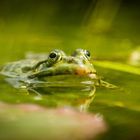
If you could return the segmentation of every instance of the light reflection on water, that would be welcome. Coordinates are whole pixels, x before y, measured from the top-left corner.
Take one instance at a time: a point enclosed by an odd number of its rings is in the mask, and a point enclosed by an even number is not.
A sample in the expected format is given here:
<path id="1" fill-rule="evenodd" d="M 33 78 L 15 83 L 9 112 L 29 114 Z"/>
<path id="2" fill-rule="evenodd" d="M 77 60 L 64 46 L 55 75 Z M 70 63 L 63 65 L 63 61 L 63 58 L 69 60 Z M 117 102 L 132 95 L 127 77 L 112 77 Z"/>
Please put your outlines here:
<path id="1" fill-rule="evenodd" d="M 13 93 L 13 98 L 16 97 L 18 101 L 14 101 L 19 103 L 26 102 L 33 102 L 45 105 L 47 108 L 47 106 L 50 107 L 70 106 L 76 108 L 81 111 L 86 111 L 93 100 L 94 98 L 94 94 L 96 90 L 94 83 L 95 82 L 88 79 L 82 78 L 78 78 L 74 76 L 55 76 L 53 77 L 48 77 L 48 81 L 40 81 L 34 80 L 36 81 L 29 81 L 32 83 L 28 83 L 28 87 L 26 87 L 27 83 L 22 83 L 22 86 L 20 83 L 19 79 L 14 79 L 11 83 L 11 79 L 7 81 L 13 86 L 10 87 L 7 82 L 3 83 L 4 87 L 2 91 L 2 93 L 6 93 L 4 97 L 4 101 L 5 100 L 9 99 L 5 96 L 12 96 Z M 15 102 L 12 100 L 8 100 L 8 102 Z M 11 93 L 12 90 L 15 91 Z M 15 85 L 16 83 L 16 87 Z"/>

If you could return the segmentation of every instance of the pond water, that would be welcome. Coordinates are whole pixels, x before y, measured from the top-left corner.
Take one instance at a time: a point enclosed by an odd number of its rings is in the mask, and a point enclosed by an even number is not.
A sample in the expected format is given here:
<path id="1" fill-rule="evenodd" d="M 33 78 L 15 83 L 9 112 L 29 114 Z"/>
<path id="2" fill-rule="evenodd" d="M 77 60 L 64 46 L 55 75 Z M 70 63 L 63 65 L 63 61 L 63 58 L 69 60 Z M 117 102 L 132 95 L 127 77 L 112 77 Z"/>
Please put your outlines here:
<path id="1" fill-rule="evenodd" d="M 48 88 L 47 91 L 43 91 L 42 97 L 37 96 L 34 92 L 29 94 L 24 90 L 15 89 L 4 80 L 3 76 L 0 76 L 0 101 L 8 103 L 18 104 L 21 103 L 34 103 L 46 107 L 71 106 L 77 109 L 82 108 L 82 110 L 92 113 L 98 113 L 102 115 L 108 126 L 108 131 L 97 139 L 106 140 L 129 140 L 140 139 L 140 84 L 140 70 L 139 66 L 131 66 L 127 64 L 130 54 L 139 47 L 140 43 L 139 38 L 139 24 L 140 22 L 138 1 L 132 2 L 124 0 L 117 2 L 110 0 L 106 4 L 101 0 L 99 2 L 91 1 L 73 1 L 69 3 L 72 7 L 66 6 L 64 1 L 58 3 L 57 1 L 51 2 L 39 2 L 41 3 L 30 1 L 28 4 L 23 1 L 19 2 L 15 1 L 13 4 L 9 1 L 0 4 L 1 9 L 0 22 L 0 65 L 2 66 L 7 63 L 18 60 L 23 59 L 26 53 L 30 52 L 41 53 L 45 53 L 55 49 L 61 49 L 67 53 L 70 53 L 77 48 L 87 49 L 91 51 L 92 62 L 101 78 L 106 81 L 117 86 L 117 89 L 110 89 L 103 87 L 97 87 L 92 99 L 89 99 L 89 95 L 94 89 L 88 88 L 82 85 L 75 87 L 71 87 L 67 86 L 70 83 L 77 84 L 69 78 L 69 82 L 65 87 L 60 87 L 53 85 L 53 88 Z"/>
<path id="2" fill-rule="evenodd" d="M 88 96 L 92 90 L 91 89 L 85 90 L 83 89 L 88 88 L 84 85 L 77 85 L 80 83 L 72 81 L 69 76 L 69 83 L 63 84 L 64 85 L 53 84 L 53 87 L 47 88 L 47 91 L 43 91 L 42 97 L 38 97 L 35 93 L 30 93 L 29 96 L 25 90 L 15 89 L 5 81 L 1 75 L 1 81 L 0 83 L 1 87 L 1 91 L 0 100 L 9 103 L 17 103 L 15 104 L 24 103 L 33 103 L 48 107 L 69 106 L 75 107 L 80 110 L 85 111 L 96 113 L 100 113 L 104 118 L 108 124 L 109 128 L 108 132 L 98 139 L 115 139 L 122 139 L 122 140 L 126 139 L 130 139 L 139 138 L 140 112 L 140 102 L 139 104 L 140 97 L 139 93 L 140 89 L 139 83 L 140 79 L 140 75 L 113 69 L 101 67 L 98 66 L 98 62 L 96 61 L 95 66 L 98 72 L 105 80 L 118 86 L 118 89 L 110 89 L 103 87 L 97 87 L 96 91 L 93 98 L 89 100 Z"/>

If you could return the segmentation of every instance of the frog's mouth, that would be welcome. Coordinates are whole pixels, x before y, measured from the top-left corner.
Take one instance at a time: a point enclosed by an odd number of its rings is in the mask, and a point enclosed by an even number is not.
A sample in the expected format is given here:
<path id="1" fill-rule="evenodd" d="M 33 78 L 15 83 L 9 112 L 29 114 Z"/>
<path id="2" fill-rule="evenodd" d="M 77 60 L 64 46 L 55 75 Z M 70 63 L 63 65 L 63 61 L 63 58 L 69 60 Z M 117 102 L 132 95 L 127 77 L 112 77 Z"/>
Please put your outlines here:
<path id="1" fill-rule="evenodd" d="M 27 76 L 30 78 L 45 78 L 49 76 L 64 75 L 77 75 L 83 77 L 88 77 L 92 79 L 97 79 L 97 77 L 96 70 L 92 67 L 81 66 L 70 64 L 67 65 L 65 64 L 66 65 L 56 66 L 52 68 L 47 68 L 47 70 L 43 70 L 38 72 L 35 72 L 34 74 Z"/>
<path id="2" fill-rule="evenodd" d="M 96 71 L 91 70 L 85 67 L 80 68 L 82 67 L 77 67 L 79 68 L 75 69 L 75 74 L 81 76 L 87 76 L 91 78 L 92 79 L 96 79 L 97 78 L 97 74 Z"/>

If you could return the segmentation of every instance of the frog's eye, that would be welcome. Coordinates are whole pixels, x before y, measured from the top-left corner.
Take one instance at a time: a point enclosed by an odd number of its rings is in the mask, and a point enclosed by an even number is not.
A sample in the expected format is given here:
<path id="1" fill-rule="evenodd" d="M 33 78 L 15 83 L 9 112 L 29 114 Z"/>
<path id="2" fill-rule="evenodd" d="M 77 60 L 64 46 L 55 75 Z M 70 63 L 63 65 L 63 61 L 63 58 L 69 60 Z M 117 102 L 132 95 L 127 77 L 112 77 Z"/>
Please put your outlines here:
<path id="1" fill-rule="evenodd" d="M 87 50 L 85 50 L 85 54 L 89 59 L 90 55 L 90 52 Z"/>
<path id="2" fill-rule="evenodd" d="M 52 65 L 57 62 L 61 60 L 62 56 L 60 52 L 61 51 L 55 50 L 53 51 L 49 54 L 47 63 L 50 65 Z"/>
<path id="3" fill-rule="evenodd" d="M 56 58 L 57 56 L 58 55 L 54 52 L 50 53 L 49 57 L 52 58 Z"/>

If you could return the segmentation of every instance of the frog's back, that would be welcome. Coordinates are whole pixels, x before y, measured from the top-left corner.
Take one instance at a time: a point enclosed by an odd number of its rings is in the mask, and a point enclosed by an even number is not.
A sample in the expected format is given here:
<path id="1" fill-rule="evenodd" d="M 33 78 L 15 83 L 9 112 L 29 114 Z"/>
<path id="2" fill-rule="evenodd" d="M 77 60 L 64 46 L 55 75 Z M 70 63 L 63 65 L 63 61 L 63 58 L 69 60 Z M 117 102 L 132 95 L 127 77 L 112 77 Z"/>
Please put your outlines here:
<path id="1" fill-rule="evenodd" d="M 45 58 L 45 57 L 41 55 L 37 55 L 33 54 L 29 57 L 30 56 L 26 56 L 26 58 L 22 60 L 9 63 L 4 66 L 1 70 L 1 74 L 9 77 L 25 76 L 29 73 L 31 73 L 32 69 L 32 67 L 40 61 L 44 60 Z"/>
<path id="2" fill-rule="evenodd" d="M 9 63 L 2 68 L 1 73 L 3 75 L 10 77 L 14 77 L 19 76 L 25 73 L 24 70 L 24 68 L 31 67 L 32 67 L 32 65 L 36 62 L 32 61 L 26 60 L 22 60 L 20 61 Z"/>

